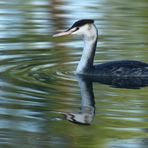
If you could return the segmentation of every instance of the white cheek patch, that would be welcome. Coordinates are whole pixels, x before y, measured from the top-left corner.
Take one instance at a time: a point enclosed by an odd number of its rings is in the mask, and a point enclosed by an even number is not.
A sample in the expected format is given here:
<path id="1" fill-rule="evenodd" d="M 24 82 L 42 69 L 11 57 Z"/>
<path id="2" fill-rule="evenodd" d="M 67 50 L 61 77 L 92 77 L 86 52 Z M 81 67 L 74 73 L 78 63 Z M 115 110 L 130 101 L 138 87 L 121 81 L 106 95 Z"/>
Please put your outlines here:
<path id="1" fill-rule="evenodd" d="M 73 34 L 82 35 L 86 33 L 88 30 L 88 25 L 83 25 L 85 26 L 78 27 L 80 28 L 72 33 Z"/>
<path id="2" fill-rule="evenodd" d="M 91 24 L 88 24 L 88 30 L 91 30 Z"/>

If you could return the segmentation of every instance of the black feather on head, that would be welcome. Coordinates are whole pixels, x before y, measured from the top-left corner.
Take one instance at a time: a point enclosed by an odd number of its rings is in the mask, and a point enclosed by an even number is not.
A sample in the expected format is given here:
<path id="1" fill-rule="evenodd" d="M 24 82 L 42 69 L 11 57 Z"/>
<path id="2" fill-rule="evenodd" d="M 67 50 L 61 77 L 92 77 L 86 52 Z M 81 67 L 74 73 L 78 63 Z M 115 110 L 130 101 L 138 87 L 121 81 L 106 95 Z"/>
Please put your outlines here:
<path id="1" fill-rule="evenodd" d="M 74 23 L 68 30 L 69 30 L 75 27 L 80 27 L 86 24 L 90 24 L 94 23 L 94 20 L 90 19 L 84 19 L 80 20 Z"/>

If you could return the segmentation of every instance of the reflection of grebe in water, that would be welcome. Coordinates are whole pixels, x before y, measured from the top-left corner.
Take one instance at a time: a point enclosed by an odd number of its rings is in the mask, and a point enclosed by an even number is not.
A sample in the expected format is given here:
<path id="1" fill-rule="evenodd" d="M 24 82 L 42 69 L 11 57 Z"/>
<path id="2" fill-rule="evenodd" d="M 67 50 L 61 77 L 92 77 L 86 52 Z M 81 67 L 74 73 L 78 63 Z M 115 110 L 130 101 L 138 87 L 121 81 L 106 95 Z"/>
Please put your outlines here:
<path id="1" fill-rule="evenodd" d="M 93 20 L 89 19 L 83 19 L 85 20 L 80 20 L 74 23 L 69 29 L 64 32 L 59 33 L 54 35 L 54 37 L 63 36 L 72 34 L 83 35 L 84 41 L 84 47 L 81 59 L 77 67 L 76 72 L 78 74 L 80 74 L 92 76 L 108 76 L 127 77 L 148 77 L 148 64 L 142 62 L 129 60 L 121 61 L 117 61 L 109 62 L 102 64 L 97 65 L 93 65 L 94 58 L 95 54 L 96 46 L 97 44 L 98 32 Z"/>
<path id="2" fill-rule="evenodd" d="M 64 114 L 66 119 L 69 121 L 74 122 L 72 123 L 87 125 L 91 124 L 93 120 L 95 113 L 95 103 L 93 89 L 93 84 L 91 80 L 90 81 L 85 78 L 78 76 L 77 77 L 78 83 L 79 83 L 81 98 L 81 111 L 77 113 L 66 113 Z"/>
<path id="3" fill-rule="evenodd" d="M 78 124 L 89 125 L 91 124 L 94 118 L 95 114 L 95 100 L 93 90 L 93 82 L 98 82 L 104 84 L 110 85 L 114 87 L 128 89 L 138 89 L 143 87 L 148 86 L 148 81 L 147 79 L 135 78 L 128 78 L 130 79 L 125 78 L 121 79 L 122 78 L 109 78 L 105 79 L 99 78 L 101 79 L 95 79 L 94 76 L 92 80 L 90 77 L 89 77 L 81 75 L 77 75 L 77 79 L 79 84 L 81 97 L 81 108 L 79 112 L 68 112 L 70 113 L 61 112 L 61 114 L 63 114 L 68 121 Z"/>

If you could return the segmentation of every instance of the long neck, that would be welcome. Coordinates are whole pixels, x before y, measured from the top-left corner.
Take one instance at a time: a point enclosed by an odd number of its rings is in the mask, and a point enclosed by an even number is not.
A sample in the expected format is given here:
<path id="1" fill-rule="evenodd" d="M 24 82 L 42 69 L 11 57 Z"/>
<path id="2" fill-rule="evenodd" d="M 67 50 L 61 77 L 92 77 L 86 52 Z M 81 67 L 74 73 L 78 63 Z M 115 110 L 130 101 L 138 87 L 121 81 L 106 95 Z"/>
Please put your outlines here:
<path id="1" fill-rule="evenodd" d="M 91 34 L 85 34 L 84 37 L 84 47 L 81 58 L 76 70 L 76 73 L 81 74 L 87 73 L 90 72 L 92 67 L 93 67 L 93 63 L 96 49 L 97 42 L 97 38 L 98 36 L 96 27 L 93 24 L 93 31 L 91 33 L 93 34 L 89 35 Z"/>

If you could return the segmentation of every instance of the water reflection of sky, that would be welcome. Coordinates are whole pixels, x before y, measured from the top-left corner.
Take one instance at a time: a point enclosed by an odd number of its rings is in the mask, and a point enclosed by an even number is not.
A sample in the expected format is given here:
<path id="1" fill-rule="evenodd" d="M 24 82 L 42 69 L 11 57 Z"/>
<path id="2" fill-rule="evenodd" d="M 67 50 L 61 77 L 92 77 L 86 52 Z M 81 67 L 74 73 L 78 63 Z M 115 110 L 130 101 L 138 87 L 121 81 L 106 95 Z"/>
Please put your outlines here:
<path id="1" fill-rule="evenodd" d="M 52 23 L 49 17 L 50 17 L 51 9 L 52 11 L 50 4 L 47 0 L 43 1 L 40 1 L 22 2 L 15 1 L 11 2 L 5 2 L 3 1 L 2 5 L 5 6 L 5 9 L 0 9 L 0 16 L 1 14 L 0 21 L 1 21 L 0 28 L 0 38 L 13 38 L 18 37 L 25 34 L 30 31 L 32 33 L 47 35 L 51 33 L 52 33 L 50 28 Z M 66 5 L 61 6 L 60 4 L 58 10 L 62 9 L 63 10 L 69 12 L 64 14 L 60 13 L 54 14 L 63 18 L 63 17 L 68 19 L 68 23 L 69 27 L 73 22 L 74 21 L 79 19 L 88 18 L 96 19 L 102 15 L 99 13 L 94 13 L 95 10 L 90 8 L 98 4 L 95 0 L 93 1 L 85 1 L 85 3 L 82 1 L 62 1 L 66 3 Z M 32 23 L 34 26 L 34 28 L 29 28 Z M 51 7 L 58 7 L 58 5 L 54 5 Z M 26 28 L 26 32 L 21 28 Z M 26 23 L 28 24 L 27 29 L 26 27 Z M 32 9 L 28 8 L 30 7 L 34 7 Z M 24 9 L 27 7 L 28 11 Z M 83 3 L 83 7 L 82 8 L 82 3 Z M 74 8 L 78 7 L 77 8 L 77 9 Z M 92 12 L 93 13 L 93 17 L 92 14 Z"/>
<path id="2" fill-rule="evenodd" d="M 94 19 L 98 18 L 101 14 L 97 13 L 95 13 L 94 14 L 95 10 L 90 8 L 95 6 L 94 5 L 98 6 L 99 0 L 98 2 L 94 1 L 72 1 L 67 4 L 69 5 L 66 5 L 60 8 L 61 9 L 65 10 L 69 12 L 67 18 L 71 19 L 70 18 L 74 19 L 72 21 L 86 18 L 90 18 Z M 92 14 L 93 13 L 93 16 Z"/>

